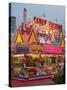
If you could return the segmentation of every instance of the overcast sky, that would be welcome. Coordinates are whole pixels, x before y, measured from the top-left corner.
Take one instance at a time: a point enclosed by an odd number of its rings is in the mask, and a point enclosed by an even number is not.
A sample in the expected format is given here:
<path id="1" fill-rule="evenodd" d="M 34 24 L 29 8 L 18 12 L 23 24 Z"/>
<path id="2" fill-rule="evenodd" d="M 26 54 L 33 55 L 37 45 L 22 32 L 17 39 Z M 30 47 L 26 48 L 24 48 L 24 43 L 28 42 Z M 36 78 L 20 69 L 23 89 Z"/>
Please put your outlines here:
<path id="1" fill-rule="evenodd" d="M 65 19 L 65 6 L 52 5 L 38 4 L 32 4 L 18 3 L 12 3 L 11 10 L 11 14 L 12 16 L 16 16 L 16 25 L 20 25 L 23 20 L 23 8 L 26 8 L 27 10 L 27 18 L 31 20 L 32 20 L 34 16 L 38 17 L 42 17 L 44 13 L 46 15 L 46 19 L 49 20 L 56 21 L 56 18 L 58 23 L 63 25 L 64 27 Z"/>

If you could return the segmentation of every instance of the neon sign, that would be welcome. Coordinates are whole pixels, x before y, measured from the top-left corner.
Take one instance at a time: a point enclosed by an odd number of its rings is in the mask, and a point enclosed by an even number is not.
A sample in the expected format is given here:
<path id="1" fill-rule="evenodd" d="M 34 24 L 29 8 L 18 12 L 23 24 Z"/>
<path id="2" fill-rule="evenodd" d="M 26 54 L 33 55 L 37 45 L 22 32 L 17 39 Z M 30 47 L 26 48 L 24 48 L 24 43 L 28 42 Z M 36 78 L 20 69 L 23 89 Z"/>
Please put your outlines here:
<path id="1" fill-rule="evenodd" d="M 62 25 L 59 25 L 55 23 L 49 21 L 49 29 L 53 29 L 51 30 L 55 29 L 62 30 Z"/>
<path id="2" fill-rule="evenodd" d="M 45 19 L 34 17 L 34 23 L 42 24 L 42 25 L 46 24 L 46 19 Z"/>
<path id="3" fill-rule="evenodd" d="M 29 47 L 17 47 L 16 50 L 17 53 L 28 53 L 29 51 Z"/>
<path id="4" fill-rule="evenodd" d="M 43 52 L 43 47 L 42 47 L 38 45 L 37 45 L 33 47 L 32 45 L 31 50 L 31 51 L 36 52 Z"/>

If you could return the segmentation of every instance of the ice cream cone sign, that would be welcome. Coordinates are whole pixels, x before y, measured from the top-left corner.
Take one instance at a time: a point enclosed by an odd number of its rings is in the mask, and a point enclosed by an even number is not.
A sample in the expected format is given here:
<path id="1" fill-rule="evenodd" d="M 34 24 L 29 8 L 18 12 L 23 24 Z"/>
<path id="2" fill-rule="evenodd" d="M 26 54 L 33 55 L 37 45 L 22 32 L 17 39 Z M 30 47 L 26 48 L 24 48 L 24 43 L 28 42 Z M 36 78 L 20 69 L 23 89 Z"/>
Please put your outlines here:
<path id="1" fill-rule="evenodd" d="M 65 41 L 63 36 L 61 40 L 60 46 L 64 48 L 65 44 Z"/>
<path id="2" fill-rule="evenodd" d="M 29 40 L 28 40 L 30 44 L 37 43 L 36 35 L 35 34 L 33 30 L 30 35 Z"/>
<path id="3" fill-rule="evenodd" d="M 20 44 L 23 43 L 22 34 L 21 36 L 20 30 L 17 34 L 16 39 L 16 44 Z"/>

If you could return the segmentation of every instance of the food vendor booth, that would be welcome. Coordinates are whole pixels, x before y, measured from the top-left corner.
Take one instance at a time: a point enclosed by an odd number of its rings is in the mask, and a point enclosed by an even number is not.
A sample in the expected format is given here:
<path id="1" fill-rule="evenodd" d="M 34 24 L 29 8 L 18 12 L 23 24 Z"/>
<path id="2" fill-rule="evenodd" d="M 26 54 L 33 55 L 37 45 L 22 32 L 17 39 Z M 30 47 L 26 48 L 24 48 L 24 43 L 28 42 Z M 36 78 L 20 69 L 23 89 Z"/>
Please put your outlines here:
<path id="1" fill-rule="evenodd" d="M 18 79 L 15 83 L 17 82 L 24 83 L 25 80 L 25 85 L 27 84 L 28 86 L 28 82 L 35 82 L 39 83 L 41 81 L 42 83 L 44 79 L 44 81 L 52 80 L 53 75 L 56 74 L 60 73 L 61 74 L 65 74 L 60 72 L 62 71 L 63 73 L 64 69 L 64 57 L 65 59 L 64 52 L 65 42 L 64 40 L 63 29 L 62 25 L 60 25 L 50 21 L 48 23 L 46 19 L 43 19 L 35 17 L 34 16 L 33 21 L 30 29 L 30 26 L 29 28 L 25 27 L 28 29 L 25 31 L 21 31 L 19 30 L 16 35 L 16 45 L 15 50 L 12 55 L 12 82 L 12 84 L 17 77 Z M 29 29 L 30 32 L 27 33 L 27 31 Z M 24 84 L 23 85 L 24 87 Z"/>

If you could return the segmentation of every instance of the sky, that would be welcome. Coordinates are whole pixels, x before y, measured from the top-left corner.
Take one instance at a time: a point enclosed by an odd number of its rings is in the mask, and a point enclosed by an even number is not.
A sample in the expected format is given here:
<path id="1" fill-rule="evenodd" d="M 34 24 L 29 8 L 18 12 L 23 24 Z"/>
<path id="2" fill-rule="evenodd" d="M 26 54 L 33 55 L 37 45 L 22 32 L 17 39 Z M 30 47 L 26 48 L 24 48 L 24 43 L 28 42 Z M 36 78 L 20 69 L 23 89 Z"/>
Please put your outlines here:
<path id="1" fill-rule="evenodd" d="M 60 6 L 56 5 L 52 5 L 40 4 L 36 4 L 22 3 L 12 3 L 11 6 L 11 16 L 16 16 L 16 25 L 20 25 L 23 20 L 23 8 L 26 8 L 27 10 L 27 19 L 32 20 L 34 16 L 38 17 L 42 17 L 47 19 L 49 21 L 54 21 L 58 23 L 63 25 L 64 28 L 65 24 L 65 6 L 62 6 L 58 5 Z M 43 17 L 43 15 L 44 13 L 46 17 Z"/>

